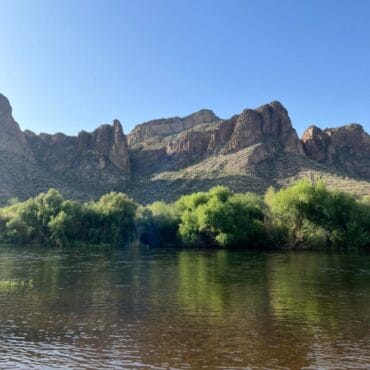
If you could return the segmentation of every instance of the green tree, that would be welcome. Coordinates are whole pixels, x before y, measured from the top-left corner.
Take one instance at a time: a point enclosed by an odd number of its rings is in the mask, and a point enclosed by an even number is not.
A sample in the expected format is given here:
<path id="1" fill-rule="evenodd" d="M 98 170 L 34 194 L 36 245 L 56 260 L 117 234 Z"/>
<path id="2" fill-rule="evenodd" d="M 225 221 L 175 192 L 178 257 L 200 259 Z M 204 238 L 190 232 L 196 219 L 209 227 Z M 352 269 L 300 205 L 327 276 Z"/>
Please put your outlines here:
<path id="1" fill-rule="evenodd" d="M 91 217 L 88 214 L 93 212 L 83 204 L 73 201 L 67 200 L 62 203 L 61 210 L 49 223 L 48 226 L 50 230 L 51 240 L 57 244 L 61 244 L 62 245 L 74 242 L 89 242 L 88 235 L 90 226 L 89 221 Z"/>
<path id="2" fill-rule="evenodd" d="M 50 231 L 48 225 L 51 220 L 60 212 L 63 201 L 62 195 L 56 189 L 50 189 L 47 193 L 43 193 L 22 203 L 17 203 L 13 209 L 13 216 L 7 221 L 6 225 L 5 240 L 12 243 L 36 243 L 47 244 L 50 240 Z"/>
<path id="3" fill-rule="evenodd" d="M 92 212 L 87 212 L 89 216 L 90 231 L 89 236 L 95 243 L 116 243 L 121 244 L 133 240 L 135 233 L 135 214 L 137 206 L 135 202 L 122 193 L 112 192 L 102 196 L 98 202 L 87 204 L 88 211 L 94 211 Z"/>
<path id="4" fill-rule="evenodd" d="M 178 202 L 178 206 L 181 211 L 181 221 L 179 227 L 179 234 L 181 239 L 186 245 L 201 246 L 242 247 L 248 247 L 260 245 L 264 242 L 265 237 L 263 221 L 264 217 L 262 199 L 254 194 L 234 194 L 228 189 L 222 186 L 218 186 L 205 193 L 198 193 L 182 197 Z"/>
<path id="5" fill-rule="evenodd" d="M 303 180 L 287 188 L 276 191 L 269 189 L 265 196 L 265 201 L 269 208 L 269 223 L 283 232 L 285 242 L 289 247 L 321 248 L 325 247 L 350 248 L 368 248 L 370 243 L 370 229 L 369 206 L 356 200 L 352 195 L 337 191 L 329 190 L 322 181 L 314 185 L 307 181 Z"/>
<path id="6" fill-rule="evenodd" d="M 137 225 L 140 241 L 151 246 L 164 246 L 175 245 L 179 243 L 177 236 L 180 218 L 179 210 L 173 203 L 155 202 L 145 207 L 141 207 L 137 220 Z"/>

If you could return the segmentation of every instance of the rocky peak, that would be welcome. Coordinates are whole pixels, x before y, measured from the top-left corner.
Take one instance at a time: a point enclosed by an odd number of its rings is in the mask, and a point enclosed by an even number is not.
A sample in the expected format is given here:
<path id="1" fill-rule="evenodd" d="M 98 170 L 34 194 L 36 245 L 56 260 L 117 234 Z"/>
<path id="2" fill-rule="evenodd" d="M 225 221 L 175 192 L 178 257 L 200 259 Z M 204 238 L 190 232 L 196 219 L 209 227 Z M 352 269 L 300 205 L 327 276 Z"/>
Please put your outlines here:
<path id="1" fill-rule="evenodd" d="M 361 154 L 370 153 L 370 136 L 365 131 L 363 127 L 359 124 L 354 123 L 336 128 L 330 129 L 326 129 L 325 132 L 331 139 L 332 144 L 337 148 L 348 148 L 354 153 L 359 153 Z"/>
<path id="2" fill-rule="evenodd" d="M 4 118 L 7 117 L 11 116 L 12 110 L 10 103 L 7 97 L 3 95 L 0 92 L 0 117 Z"/>
<path id="3" fill-rule="evenodd" d="M 202 109 L 183 118 L 184 126 L 186 128 L 190 128 L 200 124 L 207 123 L 215 122 L 219 119 L 212 110 L 206 109 Z"/>
<path id="4" fill-rule="evenodd" d="M 257 143 L 261 141 L 276 141 L 280 143 L 282 149 L 286 152 L 298 154 L 303 154 L 303 149 L 296 132 L 292 125 L 287 111 L 280 102 L 275 101 L 255 109 L 245 109 L 240 115 L 233 118 L 235 122 L 234 130 L 227 147 L 227 151 L 235 151 Z"/>
<path id="5" fill-rule="evenodd" d="M 207 109 L 203 109 L 185 117 L 175 117 L 158 119 L 150 121 L 137 125 L 134 129 L 128 136 L 128 142 L 130 146 L 134 146 L 143 143 L 144 141 L 156 136 L 164 137 L 165 136 L 176 134 L 201 124 L 214 122 L 219 119 L 214 113 L 213 111 Z"/>
<path id="6" fill-rule="evenodd" d="M 130 172 L 128 149 L 126 137 L 123 132 L 121 124 L 118 120 L 114 120 L 113 125 L 101 125 L 91 133 L 84 131 L 79 132 L 77 136 L 69 136 L 62 133 L 50 134 L 41 133 L 39 136 L 27 130 L 26 137 L 29 145 L 35 154 L 35 157 L 40 161 L 47 163 L 49 167 L 56 169 L 71 168 L 75 167 L 82 168 L 96 168 L 100 170 L 105 168 L 110 164 L 123 171 L 127 176 Z"/>
<path id="7" fill-rule="evenodd" d="M 115 118 L 112 125 L 103 125 L 99 127 L 94 131 L 91 134 L 89 149 L 93 149 L 97 151 L 101 154 L 108 157 L 111 162 L 118 168 L 126 172 L 130 171 L 129 159 L 128 154 L 128 146 L 125 134 L 124 135 L 121 123 Z"/>
<path id="8" fill-rule="evenodd" d="M 342 160 L 343 155 L 359 155 L 365 157 L 370 158 L 370 136 L 366 133 L 361 125 L 357 124 L 350 124 L 341 127 L 322 130 L 316 126 L 310 126 L 304 133 L 302 137 L 302 142 L 305 153 L 313 159 L 320 161 L 332 162 L 335 160 Z"/>
<path id="9" fill-rule="evenodd" d="M 277 101 L 272 102 L 264 105 L 255 110 L 262 116 L 263 124 L 262 132 L 266 134 L 272 135 L 276 137 L 282 136 L 288 134 L 290 134 L 295 131 L 292 126 L 292 124 L 287 111 L 281 103 Z"/>
<path id="10" fill-rule="evenodd" d="M 0 150 L 2 150 L 19 155 L 28 159 L 32 159 L 32 153 L 28 149 L 26 143 L 25 137 L 18 124 L 14 119 L 12 115 L 12 109 L 8 99 L 4 95 L 0 94 Z"/>
<path id="11" fill-rule="evenodd" d="M 139 135 L 130 140 L 131 150 L 131 157 L 136 171 L 153 171 L 167 169 L 178 169 L 211 156 L 220 155 L 227 155 L 255 145 L 259 145 L 259 150 L 255 151 L 256 155 L 248 159 L 248 163 L 255 163 L 268 158 L 280 151 L 297 155 L 303 155 L 302 145 L 292 125 L 286 109 L 278 102 L 273 102 L 256 109 L 246 109 L 240 114 L 225 120 L 218 119 L 214 121 L 216 117 L 213 112 L 202 111 L 182 119 L 177 123 L 182 125 L 177 134 L 173 133 L 173 122 L 165 127 L 170 126 L 172 135 L 167 137 L 141 135 L 141 141 L 138 140 Z M 213 124 L 194 124 L 194 122 L 204 122 L 206 118 Z M 190 119 L 192 123 L 186 127 L 182 124 Z M 155 126 L 153 121 L 149 125 L 151 129 Z M 137 127 L 132 133 L 138 134 Z M 137 141 L 141 145 L 134 146 Z M 158 125 L 164 125 L 163 121 Z M 146 125 L 142 125 L 140 130 Z"/>
<path id="12" fill-rule="evenodd" d="M 334 148 L 332 147 L 330 138 L 325 131 L 321 130 L 318 126 L 312 125 L 307 128 L 302 137 L 302 143 L 305 153 L 310 157 L 318 161 L 331 160 Z"/>

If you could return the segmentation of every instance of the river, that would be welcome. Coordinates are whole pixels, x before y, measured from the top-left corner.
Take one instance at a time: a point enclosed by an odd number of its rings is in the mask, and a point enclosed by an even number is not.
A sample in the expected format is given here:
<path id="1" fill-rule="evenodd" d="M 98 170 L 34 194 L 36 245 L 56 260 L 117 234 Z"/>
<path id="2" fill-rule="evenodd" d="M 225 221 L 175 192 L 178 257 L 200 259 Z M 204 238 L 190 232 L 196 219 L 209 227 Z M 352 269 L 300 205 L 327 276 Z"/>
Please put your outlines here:
<path id="1" fill-rule="evenodd" d="M 133 247 L 125 249 L 91 250 L 82 248 L 70 249 L 22 248 L 0 248 L 0 368 L 48 369 L 52 368 L 95 369 L 199 369 L 203 368 L 216 369 L 329 369 L 370 368 L 370 255 L 332 254 L 314 252 L 289 252 L 273 253 L 215 250 L 167 250 Z"/>

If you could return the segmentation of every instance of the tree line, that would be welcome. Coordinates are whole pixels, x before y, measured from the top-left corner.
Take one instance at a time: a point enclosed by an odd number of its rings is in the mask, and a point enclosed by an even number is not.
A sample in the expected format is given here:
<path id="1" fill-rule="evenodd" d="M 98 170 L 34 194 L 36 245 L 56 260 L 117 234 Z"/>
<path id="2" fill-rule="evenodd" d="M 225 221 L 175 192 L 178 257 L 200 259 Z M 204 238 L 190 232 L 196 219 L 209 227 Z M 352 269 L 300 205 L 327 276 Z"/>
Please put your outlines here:
<path id="1" fill-rule="evenodd" d="M 13 201 L 11 205 L 0 209 L 0 243 L 5 244 L 18 245 L 39 244 L 48 246 L 81 244 L 96 245 L 122 245 L 138 240 L 143 243 L 155 247 L 163 246 L 209 248 L 207 247 L 258 249 L 266 248 L 315 249 L 353 249 L 370 250 L 370 197 L 357 198 L 351 194 L 328 189 L 322 181 L 314 184 L 304 179 L 293 185 L 276 191 L 271 187 L 263 197 L 253 193 L 235 193 L 226 187 L 217 186 L 206 192 L 199 192 L 182 196 L 173 203 L 157 202 L 144 206 L 135 202 L 123 193 L 112 192 L 102 196 L 99 200 L 85 203 L 65 199 L 55 188 L 23 202 Z"/>

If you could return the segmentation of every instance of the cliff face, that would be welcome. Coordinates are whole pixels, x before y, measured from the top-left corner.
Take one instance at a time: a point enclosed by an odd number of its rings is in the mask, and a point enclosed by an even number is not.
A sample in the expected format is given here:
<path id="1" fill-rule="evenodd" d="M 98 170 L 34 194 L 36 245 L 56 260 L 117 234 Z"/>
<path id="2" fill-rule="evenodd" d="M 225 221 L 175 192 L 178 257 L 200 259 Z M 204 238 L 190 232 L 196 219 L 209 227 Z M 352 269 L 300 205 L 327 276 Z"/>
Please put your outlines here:
<path id="1" fill-rule="evenodd" d="M 118 120 L 111 125 L 102 125 L 92 132 L 80 131 L 77 136 L 68 136 L 62 133 L 37 135 L 29 130 L 22 132 L 12 115 L 12 109 L 7 98 L 0 93 L 0 203 L 13 196 L 23 198 L 31 196 L 50 187 L 55 187 L 71 198 L 90 199 L 112 190 L 125 192 L 140 201 L 149 202 L 159 199 L 170 200 L 190 191 L 205 190 L 217 184 L 227 185 L 237 191 L 253 191 L 262 192 L 270 185 L 279 185 L 314 172 L 329 179 L 338 187 L 354 189 L 360 194 L 370 194 L 370 137 L 359 124 L 353 124 L 333 129 L 322 130 L 315 126 L 309 126 L 300 141 L 287 112 L 280 102 L 272 102 L 255 109 L 248 109 L 228 119 L 220 119 L 212 111 L 204 109 L 188 116 L 154 120 L 139 125 L 126 137 Z"/>
<path id="2" fill-rule="evenodd" d="M 0 94 L 0 150 L 8 152 L 13 153 L 22 157 L 32 160 L 32 154 L 28 148 L 26 142 L 24 133 L 20 129 L 18 123 L 14 119 L 12 115 L 12 109 L 10 105 L 9 101 L 4 95 Z"/>
<path id="3" fill-rule="evenodd" d="M 348 155 L 362 156 L 370 158 L 370 136 L 366 133 L 361 125 L 357 124 L 351 124 L 335 128 L 322 130 L 315 126 L 310 126 L 304 133 L 302 137 L 302 141 L 304 149 L 307 155 L 316 160 L 332 162 L 332 161 L 341 159 L 341 154 Z"/>
<path id="4" fill-rule="evenodd" d="M 302 137 L 302 142 L 304 150 L 307 155 L 313 159 L 320 161 L 330 161 L 332 157 L 334 147 L 331 144 L 330 137 L 322 130 L 316 126 L 311 126 L 307 128 Z"/>
<path id="5" fill-rule="evenodd" d="M 74 168 L 82 169 L 87 168 L 102 170 L 110 166 L 114 166 L 126 175 L 130 174 L 130 168 L 128 152 L 128 144 L 119 121 L 115 120 L 112 125 L 103 125 L 99 127 L 91 133 L 81 131 L 77 137 L 73 136 L 68 136 L 62 133 L 52 134 L 43 134 L 37 135 L 28 130 L 22 132 L 12 115 L 12 109 L 7 98 L 0 94 L 0 150 L 20 156 L 39 163 L 54 170 L 60 170 Z"/>
<path id="6" fill-rule="evenodd" d="M 302 137 L 302 142 L 305 153 L 311 158 L 320 162 L 342 167 L 347 171 L 351 173 L 370 178 L 370 136 L 366 133 L 361 125 L 357 124 L 351 124 L 340 127 L 322 130 L 315 126 L 310 126 L 304 133 Z"/>
<path id="7" fill-rule="evenodd" d="M 303 155 L 302 145 L 292 125 L 286 110 L 279 102 L 273 102 L 255 110 L 247 109 L 227 120 L 221 120 L 208 110 L 206 114 L 198 115 L 197 120 L 192 120 L 190 126 L 176 124 L 176 134 L 174 134 L 174 123 L 182 119 L 175 118 L 169 119 L 158 124 L 158 121 L 153 121 L 137 128 L 128 136 L 131 150 L 131 158 L 133 162 L 133 171 L 154 171 L 168 169 L 178 169 L 213 155 L 226 155 L 257 144 L 261 146 L 249 159 L 249 163 L 256 163 L 263 160 L 280 151 L 299 155 Z M 157 130 L 158 126 L 166 125 L 166 121 L 172 129 L 167 129 L 168 135 L 164 134 L 164 130 Z M 138 140 L 138 132 L 144 128 L 150 135 L 142 135 L 143 139 Z"/>
<path id="8" fill-rule="evenodd" d="M 68 136 L 62 133 L 52 134 L 44 134 L 36 135 L 30 131 L 25 132 L 26 141 L 34 156 L 39 162 L 43 163 L 53 170 L 75 169 L 84 170 L 103 170 L 113 166 L 122 171 L 124 175 L 130 175 L 130 168 L 128 152 L 128 147 L 125 135 L 123 134 L 122 127 L 119 121 L 115 120 L 112 125 L 103 125 L 99 127 L 91 133 L 82 130 L 77 136 Z"/>
<path id="9" fill-rule="evenodd" d="M 277 150 L 281 150 L 285 152 L 301 155 L 303 151 L 301 143 L 294 128 L 292 126 L 288 113 L 281 103 L 275 101 L 269 104 L 264 105 L 256 110 L 248 109 L 236 117 L 235 126 L 226 146 L 226 151 L 233 152 L 249 146 L 254 145 L 259 142 L 274 142 L 279 144 Z"/>
<path id="10" fill-rule="evenodd" d="M 12 116 L 12 109 L 7 98 L 0 94 L 0 202 L 11 197 L 25 198 L 46 190 L 50 187 L 56 187 L 72 198 L 90 199 L 108 191 L 122 189 L 130 178 L 130 166 L 127 141 L 119 121 L 115 120 L 112 125 L 103 125 L 90 133 L 83 131 L 76 136 L 68 136 L 62 133 L 37 135 L 29 130 L 21 131 L 19 126 Z"/>
<path id="11" fill-rule="evenodd" d="M 302 143 L 305 151 L 308 156 L 318 161 L 327 162 L 341 161 L 352 156 L 359 157 L 370 158 L 370 136 L 367 134 L 362 126 L 356 123 L 335 128 L 330 128 L 323 130 L 315 126 L 310 126 L 304 133 L 302 137 Z"/>
<path id="12" fill-rule="evenodd" d="M 177 117 L 159 119 L 150 121 L 136 126 L 128 137 L 128 142 L 131 147 L 138 145 L 143 145 L 148 140 L 154 137 L 162 137 L 179 133 L 182 131 L 186 130 L 203 123 L 208 123 L 217 121 L 218 119 L 212 111 L 204 109 L 183 118 Z"/>

